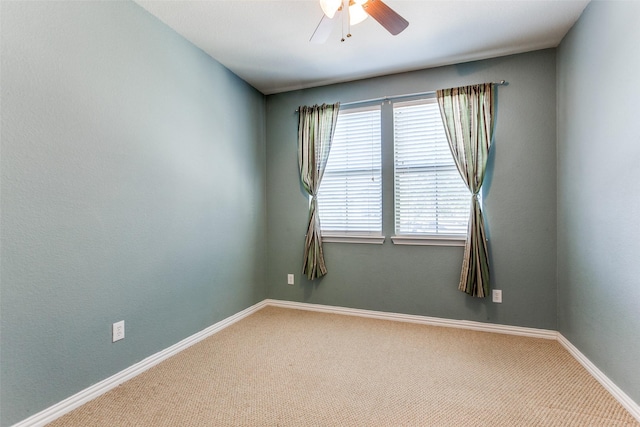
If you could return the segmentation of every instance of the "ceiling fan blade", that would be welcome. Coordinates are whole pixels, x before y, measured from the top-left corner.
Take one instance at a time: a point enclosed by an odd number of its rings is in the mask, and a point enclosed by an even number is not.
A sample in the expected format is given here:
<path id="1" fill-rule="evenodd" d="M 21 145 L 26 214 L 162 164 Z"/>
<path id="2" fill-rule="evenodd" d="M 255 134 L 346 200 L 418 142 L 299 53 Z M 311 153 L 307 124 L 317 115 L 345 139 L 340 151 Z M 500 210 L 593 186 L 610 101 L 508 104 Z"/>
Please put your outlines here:
<path id="1" fill-rule="evenodd" d="M 369 0 L 362 5 L 365 11 L 393 35 L 396 35 L 405 30 L 410 23 L 380 0 Z"/>
<path id="2" fill-rule="evenodd" d="M 323 14 L 322 18 L 319 23 L 311 37 L 309 41 L 315 44 L 322 44 L 326 42 L 332 31 L 334 27 L 334 23 L 338 20 L 338 16 L 341 14 L 339 10 L 332 19 Z"/>

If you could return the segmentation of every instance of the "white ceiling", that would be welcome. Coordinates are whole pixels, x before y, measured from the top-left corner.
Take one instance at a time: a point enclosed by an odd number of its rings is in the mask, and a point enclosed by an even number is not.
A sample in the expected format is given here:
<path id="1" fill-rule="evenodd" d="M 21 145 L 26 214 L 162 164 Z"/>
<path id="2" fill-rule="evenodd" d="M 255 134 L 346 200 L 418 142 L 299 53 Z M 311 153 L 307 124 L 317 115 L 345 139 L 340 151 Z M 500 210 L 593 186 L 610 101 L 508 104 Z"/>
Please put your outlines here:
<path id="1" fill-rule="evenodd" d="M 371 17 L 351 29 L 352 37 L 341 43 L 341 24 L 337 24 L 328 41 L 321 45 L 309 43 L 309 39 L 323 14 L 317 0 L 134 0 L 140 5 L 263 93 L 268 94 L 382 75 L 494 57 L 557 46 L 588 4 L 589 0 L 506 0 L 498 1 L 476 0 L 384 0 L 386 4 L 410 22 L 409 28 L 393 37 Z"/>

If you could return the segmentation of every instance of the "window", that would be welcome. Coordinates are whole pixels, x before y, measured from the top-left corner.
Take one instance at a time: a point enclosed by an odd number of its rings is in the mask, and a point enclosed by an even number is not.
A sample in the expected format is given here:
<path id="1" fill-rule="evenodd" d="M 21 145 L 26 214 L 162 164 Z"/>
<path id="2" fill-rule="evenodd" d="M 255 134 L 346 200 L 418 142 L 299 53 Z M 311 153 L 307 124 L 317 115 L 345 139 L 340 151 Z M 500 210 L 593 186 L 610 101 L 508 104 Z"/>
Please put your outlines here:
<path id="1" fill-rule="evenodd" d="M 341 235 L 370 236 L 382 236 L 382 187 L 380 105 L 340 111 L 330 153 L 318 194 L 318 209 L 324 241 L 332 241 L 331 236 Z"/>
<path id="2" fill-rule="evenodd" d="M 394 131 L 394 167 L 395 235 L 400 236 L 418 236 L 460 238 L 466 236 L 469 215 L 470 197 L 469 192 L 458 172 L 449 148 L 436 97 L 414 101 L 395 103 L 393 107 Z"/>
<path id="3" fill-rule="evenodd" d="M 469 218 L 470 194 L 459 174 L 449 148 L 435 94 L 419 99 L 399 98 L 380 105 L 340 110 L 331 150 L 318 195 L 318 209 L 324 242 L 383 243 L 383 191 L 388 191 L 385 195 L 384 215 L 393 215 L 394 235 L 392 239 L 395 244 L 464 245 Z M 393 170 L 382 170 L 382 157 L 393 160 Z M 383 139 L 381 131 L 382 123 L 391 129 Z M 383 179 L 388 183 L 383 190 Z"/>

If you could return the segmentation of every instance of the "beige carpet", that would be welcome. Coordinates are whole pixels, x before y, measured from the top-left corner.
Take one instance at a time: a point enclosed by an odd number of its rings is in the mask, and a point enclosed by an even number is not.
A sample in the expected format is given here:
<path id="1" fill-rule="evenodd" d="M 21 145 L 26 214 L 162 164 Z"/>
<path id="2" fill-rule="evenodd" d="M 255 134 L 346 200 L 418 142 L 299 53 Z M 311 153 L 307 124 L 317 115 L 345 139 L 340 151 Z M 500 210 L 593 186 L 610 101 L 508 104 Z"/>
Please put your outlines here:
<path id="1" fill-rule="evenodd" d="M 54 422 L 52 426 L 412 426 L 639 426 L 630 414 L 555 341 L 278 308 L 267 307 L 173 357 Z"/>

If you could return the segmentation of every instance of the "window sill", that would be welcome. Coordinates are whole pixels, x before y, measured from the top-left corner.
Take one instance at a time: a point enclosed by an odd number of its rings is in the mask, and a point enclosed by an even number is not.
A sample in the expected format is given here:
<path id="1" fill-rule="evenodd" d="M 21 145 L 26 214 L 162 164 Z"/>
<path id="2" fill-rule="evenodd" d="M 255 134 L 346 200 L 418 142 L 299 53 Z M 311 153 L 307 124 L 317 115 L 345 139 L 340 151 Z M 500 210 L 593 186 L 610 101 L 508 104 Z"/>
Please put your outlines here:
<path id="1" fill-rule="evenodd" d="M 415 245 L 438 246 L 465 246 L 466 236 L 392 236 L 391 239 L 394 245 Z"/>
<path id="2" fill-rule="evenodd" d="M 322 234 L 322 239 L 323 243 L 344 243 L 367 244 L 383 244 L 385 240 L 385 236 L 367 235 L 345 234 Z"/>

